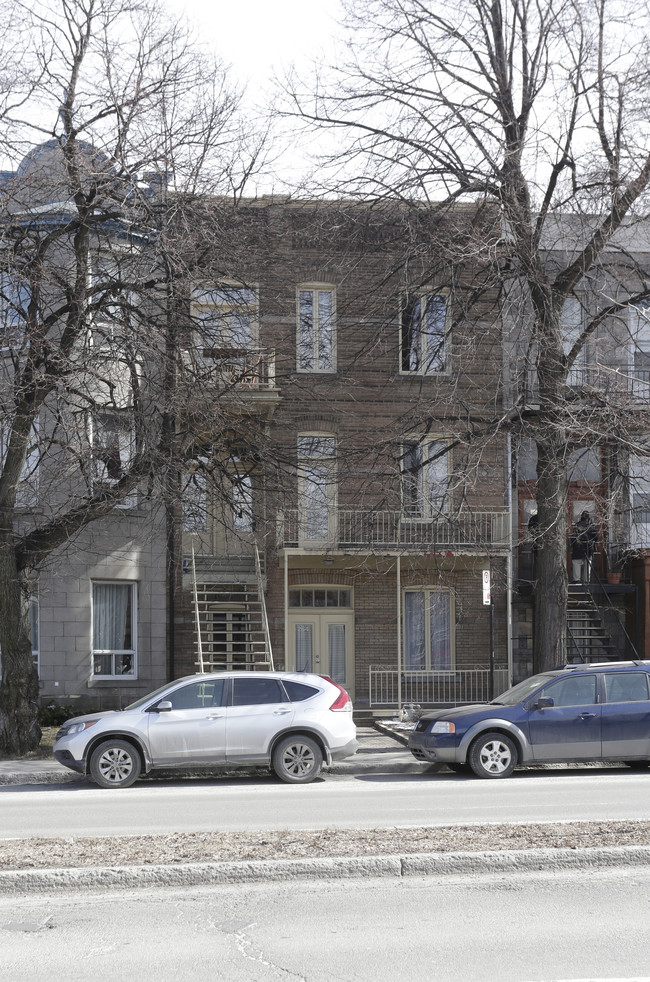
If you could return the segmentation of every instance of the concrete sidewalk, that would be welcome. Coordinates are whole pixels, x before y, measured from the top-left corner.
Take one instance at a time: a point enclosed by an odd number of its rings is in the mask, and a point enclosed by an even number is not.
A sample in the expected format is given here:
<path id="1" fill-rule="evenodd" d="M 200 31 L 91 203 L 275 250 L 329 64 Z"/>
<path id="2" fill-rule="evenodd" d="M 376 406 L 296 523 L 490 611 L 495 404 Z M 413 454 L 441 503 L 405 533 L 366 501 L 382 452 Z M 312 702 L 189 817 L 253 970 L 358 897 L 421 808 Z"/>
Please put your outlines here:
<path id="1" fill-rule="evenodd" d="M 335 774 L 390 773 L 420 773 L 425 769 L 422 764 L 418 764 L 400 740 L 387 733 L 371 727 L 358 727 L 357 734 L 359 749 L 354 756 L 334 763 L 325 773 Z M 0 785 L 47 785 L 86 781 L 86 778 L 63 766 L 53 759 L 45 760 L 0 760 Z M 163 776 L 183 777 L 183 771 L 167 772 Z M 192 773 L 202 777 L 209 776 L 211 772 L 207 770 Z"/>

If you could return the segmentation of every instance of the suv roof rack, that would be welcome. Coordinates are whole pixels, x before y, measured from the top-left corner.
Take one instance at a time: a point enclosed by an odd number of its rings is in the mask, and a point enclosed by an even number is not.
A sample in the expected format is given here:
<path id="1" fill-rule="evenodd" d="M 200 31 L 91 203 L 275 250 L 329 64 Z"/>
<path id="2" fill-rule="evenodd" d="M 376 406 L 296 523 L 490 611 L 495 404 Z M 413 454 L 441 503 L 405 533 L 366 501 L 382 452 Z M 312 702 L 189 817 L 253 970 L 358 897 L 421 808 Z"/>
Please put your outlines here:
<path id="1" fill-rule="evenodd" d="M 650 665 L 650 660 L 636 659 L 636 660 L 597 662 L 567 663 L 563 666 L 561 670 L 573 670 L 578 671 L 588 669 L 609 668 L 620 667 L 646 666 Z"/>

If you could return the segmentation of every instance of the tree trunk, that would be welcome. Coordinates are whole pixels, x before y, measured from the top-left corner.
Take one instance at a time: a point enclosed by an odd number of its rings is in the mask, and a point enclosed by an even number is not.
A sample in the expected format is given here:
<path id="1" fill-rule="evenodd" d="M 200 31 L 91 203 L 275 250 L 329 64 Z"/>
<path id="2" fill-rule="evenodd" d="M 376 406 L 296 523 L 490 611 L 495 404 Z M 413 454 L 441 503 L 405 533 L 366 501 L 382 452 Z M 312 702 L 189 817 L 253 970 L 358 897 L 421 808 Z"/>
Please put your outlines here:
<path id="1" fill-rule="evenodd" d="M 541 672 L 566 663 L 566 610 L 568 590 L 567 564 L 566 469 L 566 445 L 563 439 L 551 438 L 538 443 L 537 509 L 539 520 L 539 549 L 537 557 L 537 579 L 535 589 L 535 632 L 533 654 L 534 672 Z"/>
<path id="2" fill-rule="evenodd" d="M 29 582 L 17 567 L 13 542 L 10 535 L 3 533 L 0 537 L 0 642 L 2 657 L 2 677 L 0 685 L 0 754 L 9 755 L 22 754 L 36 748 L 40 742 L 41 732 L 37 719 L 39 686 L 37 670 L 33 662 L 30 634 L 29 611 Z"/>

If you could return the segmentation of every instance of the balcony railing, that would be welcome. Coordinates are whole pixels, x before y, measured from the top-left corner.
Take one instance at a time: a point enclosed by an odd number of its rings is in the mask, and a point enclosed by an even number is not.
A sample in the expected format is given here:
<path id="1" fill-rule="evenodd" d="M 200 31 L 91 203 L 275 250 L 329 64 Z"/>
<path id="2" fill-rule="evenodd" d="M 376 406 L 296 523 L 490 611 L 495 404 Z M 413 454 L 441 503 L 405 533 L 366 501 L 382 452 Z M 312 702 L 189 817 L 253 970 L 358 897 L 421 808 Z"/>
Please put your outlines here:
<path id="1" fill-rule="evenodd" d="M 650 370 L 624 366 L 613 366 L 595 365 L 593 366 L 573 368 L 568 372 L 566 383 L 569 388 L 578 390 L 584 388 L 596 389 L 600 394 L 615 394 L 619 396 L 626 395 L 639 402 L 650 402 Z M 517 386 L 518 395 L 528 403 L 537 403 L 539 399 L 539 390 L 536 370 L 529 370 L 519 380 Z"/>
<path id="2" fill-rule="evenodd" d="M 490 670 L 482 668 L 445 671 L 425 670 L 401 670 L 372 666 L 369 670 L 370 708 L 392 708 L 398 705 L 398 681 L 401 676 L 401 690 L 400 695 L 402 703 L 414 703 L 424 706 L 440 704 L 458 705 L 489 701 L 490 695 Z M 494 670 L 493 695 L 494 699 L 510 685 L 507 668 L 501 666 Z"/>
<path id="3" fill-rule="evenodd" d="M 237 391 L 271 391 L 276 389 L 275 362 L 275 354 L 274 350 L 228 348 L 218 349 L 205 349 L 201 348 L 183 351 L 183 363 L 191 374 L 191 379 L 206 385 L 210 385 L 223 389 L 233 389 Z"/>
<path id="4" fill-rule="evenodd" d="M 404 512 L 366 509 L 287 509 L 278 515 L 278 548 L 301 548 L 321 551 L 328 548 L 352 551 L 416 550 L 422 552 L 454 552 L 467 549 L 476 550 L 489 548 L 506 549 L 509 539 L 509 517 L 507 511 L 497 510 L 463 511 L 429 519 L 408 517 Z"/>

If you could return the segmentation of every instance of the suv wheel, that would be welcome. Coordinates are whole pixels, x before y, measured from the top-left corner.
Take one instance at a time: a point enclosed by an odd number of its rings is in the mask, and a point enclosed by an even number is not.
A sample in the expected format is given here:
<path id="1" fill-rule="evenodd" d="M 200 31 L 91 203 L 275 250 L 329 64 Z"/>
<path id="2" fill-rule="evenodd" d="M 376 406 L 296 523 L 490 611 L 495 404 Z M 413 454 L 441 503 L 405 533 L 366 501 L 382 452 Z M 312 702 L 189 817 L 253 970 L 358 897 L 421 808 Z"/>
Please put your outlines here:
<path id="1" fill-rule="evenodd" d="M 511 774 L 517 762 L 517 753 L 516 748 L 512 740 L 503 734 L 493 732 L 484 734 L 478 737 L 471 746 L 468 757 L 469 764 L 475 775 L 481 778 L 505 778 Z"/>
<path id="2" fill-rule="evenodd" d="M 117 739 L 104 741 L 93 751 L 90 760 L 90 773 L 94 782 L 102 788 L 124 788 L 133 784 L 139 776 L 141 771 L 141 763 L 139 753 L 130 743 Z"/>
<path id="3" fill-rule="evenodd" d="M 281 740 L 275 748 L 272 757 L 272 765 L 275 772 L 280 779 L 288 783 L 308 783 L 314 780 L 320 772 L 323 760 L 322 752 L 316 741 L 306 735 L 296 735 Z"/>

